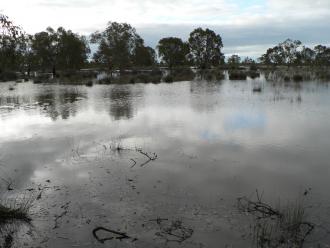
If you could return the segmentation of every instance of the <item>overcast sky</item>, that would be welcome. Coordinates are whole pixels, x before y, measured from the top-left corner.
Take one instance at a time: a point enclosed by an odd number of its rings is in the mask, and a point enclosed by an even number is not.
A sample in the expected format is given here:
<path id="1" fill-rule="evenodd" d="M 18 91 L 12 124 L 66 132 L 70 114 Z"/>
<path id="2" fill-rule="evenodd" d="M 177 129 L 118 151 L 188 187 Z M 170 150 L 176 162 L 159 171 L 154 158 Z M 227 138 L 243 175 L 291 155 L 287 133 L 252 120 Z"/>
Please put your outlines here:
<path id="1" fill-rule="evenodd" d="M 235 53 L 244 56 L 258 57 L 269 47 L 274 45 L 289 37 L 300 40 L 307 45 L 323 44 L 330 45 L 330 0 L 194 0 L 67 0 L 0 0 L 0 12 L 6 14 L 17 24 L 21 25 L 26 32 L 33 33 L 41 31 L 48 26 L 56 27 L 61 26 L 82 34 L 89 34 L 94 31 L 104 29 L 108 21 L 127 22 L 133 25 L 145 40 L 146 44 L 155 47 L 160 38 L 168 36 L 175 36 L 186 39 L 195 27 L 208 27 L 214 30 L 222 36 L 225 47 L 224 51 L 228 55 Z"/>

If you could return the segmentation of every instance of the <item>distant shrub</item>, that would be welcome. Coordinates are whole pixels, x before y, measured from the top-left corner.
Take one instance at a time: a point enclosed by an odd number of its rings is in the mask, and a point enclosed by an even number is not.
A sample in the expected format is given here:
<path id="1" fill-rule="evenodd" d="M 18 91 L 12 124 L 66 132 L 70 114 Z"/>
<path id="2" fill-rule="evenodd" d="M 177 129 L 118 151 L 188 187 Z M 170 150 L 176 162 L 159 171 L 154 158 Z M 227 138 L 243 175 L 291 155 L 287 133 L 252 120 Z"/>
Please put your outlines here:
<path id="1" fill-rule="evenodd" d="M 17 80 L 18 77 L 16 73 L 15 72 L 7 71 L 8 72 L 4 72 L 0 73 L 0 81 L 3 82 L 9 81 L 13 81 Z"/>
<path id="2" fill-rule="evenodd" d="M 260 77 L 260 73 L 256 71 L 251 70 L 247 72 L 247 74 L 250 78 L 254 79 Z"/>
<path id="3" fill-rule="evenodd" d="M 179 81 L 190 81 L 194 80 L 196 75 L 195 74 L 190 68 L 179 68 L 171 71 L 169 75 L 172 77 L 172 82 L 174 81 L 178 82 Z M 165 83 L 166 81 L 166 78 L 164 78 Z M 167 78 L 168 79 L 170 79 L 171 78 Z"/>
<path id="4" fill-rule="evenodd" d="M 173 76 L 169 74 L 170 75 L 166 75 L 163 79 L 164 82 L 169 83 L 173 82 Z"/>
<path id="5" fill-rule="evenodd" d="M 85 85 L 88 87 L 92 87 L 93 85 L 93 81 L 89 80 Z"/>
<path id="6" fill-rule="evenodd" d="M 112 82 L 112 78 L 110 77 L 107 77 L 103 78 L 97 81 L 98 84 L 111 84 Z"/>
<path id="7" fill-rule="evenodd" d="M 293 77 L 293 81 L 295 82 L 299 82 L 303 81 L 303 76 L 298 74 L 295 74 Z"/>
<path id="8" fill-rule="evenodd" d="M 285 82 L 290 82 L 291 80 L 289 76 L 285 76 L 284 79 Z"/>
<path id="9" fill-rule="evenodd" d="M 202 70 L 204 71 L 199 71 L 199 76 L 200 74 L 201 79 L 203 79 L 207 81 L 219 81 L 225 79 L 225 76 L 223 71 L 219 70 Z"/>
<path id="10" fill-rule="evenodd" d="M 241 71 L 230 71 L 229 74 L 229 79 L 232 80 L 246 80 L 248 75 L 247 76 L 247 72 Z"/>
<path id="11" fill-rule="evenodd" d="M 251 70 L 249 71 L 257 71 L 258 69 L 257 65 L 254 63 L 252 64 L 251 65 L 249 69 Z"/>

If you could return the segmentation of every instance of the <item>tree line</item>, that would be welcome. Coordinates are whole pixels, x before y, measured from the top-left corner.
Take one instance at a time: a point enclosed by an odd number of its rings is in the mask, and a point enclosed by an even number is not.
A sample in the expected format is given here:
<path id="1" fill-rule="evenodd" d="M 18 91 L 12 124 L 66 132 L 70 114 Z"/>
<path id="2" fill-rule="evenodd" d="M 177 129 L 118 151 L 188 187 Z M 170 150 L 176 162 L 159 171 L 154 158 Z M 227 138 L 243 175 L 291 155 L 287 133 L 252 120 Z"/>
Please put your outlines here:
<path id="1" fill-rule="evenodd" d="M 260 57 L 260 62 L 267 65 L 288 65 L 286 66 L 295 65 L 320 66 L 330 66 L 330 48 L 322 45 L 318 45 L 313 48 L 310 48 L 303 45 L 301 41 L 288 39 L 281 43 L 280 43 L 274 47 L 267 50 L 265 54 Z"/>
<path id="2" fill-rule="evenodd" d="M 160 40 L 155 50 L 145 44 L 143 39 L 131 25 L 125 23 L 109 22 L 104 31 L 92 33 L 88 38 L 61 27 L 56 30 L 49 27 L 44 31 L 31 35 L 25 33 L 22 29 L 11 22 L 8 17 L 0 14 L 0 72 L 11 71 L 19 71 L 29 73 L 33 71 L 51 72 L 55 75 L 57 70 L 76 70 L 93 65 L 103 69 L 112 70 L 117 69 L 122 70 L 134 67 L 150 67 L 158 65 L 171 68 L 183 66 L 194 66 L 201 69 L 205 69 L 225 64 L 225 57 L 222 52 L 223 44 L 221 36 L 210 29 L 197 28 L 191 32 L 187 41 L 174 37 L 167 37 Z M 266 53 L 259 58 L 260 63 L 267 65 L 330 65 L 330 47 L 319 45 L 313 49 L 303 46 L 300 41 L 288 39 L 274 47 L 268 49 Z M 255 64 L 254 59 L 246 58 L 242 61 L 238 55 L 233 55 L 228 58 L 227 65 L 236 66 L 242 64 Z M 96 52 L 91 55 L 90 44 L 95 44 L 97 48 Z"/>
<path id="3" fill-rule="evenodd" d="M 65 30 L 62 26 L 56 30 L 49 27 L 44 31 L 31 35 L 25 33 L 20 27 L 16 26 L 5 16 L 1 14 L 0 23 L 1 32 L 0 35 L 0 71 L 23 71 L 29 73 L 36 70 L 41 71 L 49 71 L 55 74 L 57 70 L 77 70 L 89 64 L 93 64 L 109 70 L 119 69 L 121 70 L 133 67 L 149 67 L 157 65 L 163 65 L 171 68 L 179 66 L 195 66 L 201 68 L 206 68 L 219 65 L 224 62 L 224 56 L 221 50 L 223 47 L 222 38 L 213 31 L 209 29 L 196 28 L 190 35 L 189 40 L 184 42 L 180 38 L 172 37 L 164 38 L 159 41 L 157 48 L 157 54 L 153 48 L 146 46 L 143 39 L 132 26 L 126 23 L 109 22 L 104 31 L 91 34 L 90 39 L 75 33 L 70 30 Z M 97 49 L 90 59 L 90 48 L 89 44 L 97 44 Z M 157 58 L 158 53 L 159 61 Z"/>

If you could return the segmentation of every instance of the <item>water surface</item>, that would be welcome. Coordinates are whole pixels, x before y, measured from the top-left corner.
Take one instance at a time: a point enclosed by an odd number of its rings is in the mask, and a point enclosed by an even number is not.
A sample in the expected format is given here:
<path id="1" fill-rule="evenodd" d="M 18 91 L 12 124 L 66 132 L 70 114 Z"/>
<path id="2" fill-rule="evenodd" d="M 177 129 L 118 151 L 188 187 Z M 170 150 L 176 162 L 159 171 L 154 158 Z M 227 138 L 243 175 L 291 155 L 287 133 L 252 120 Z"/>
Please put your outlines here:
<path id="1" fill-rule="evenodd" d="M 329 200 L 330 122 L 330 91 L 327 83 L 309 82 L 298 84 L 273 84 L 262 79 L 256 80 L 263 85 L 263 91 L 257 94 L 252 91 L 255 81 L 236 81 L 208 82 L 200 81 L 165 84 L 95 85 L 90 88 L 85 86 L 18 84 L 13 91 L 8 91 L 8 83 L 0 84 L 0 155 L 3 198 L 8 199 L 38 196 L 31 209 L 33 227 L 21 227 L 16 230 L 16 246 L 53 247 L 248 247 L 252 244 L 249 237 L 249 225 L 237 211 L 235 205 L 237 197 L 253 195 L 256 191 L 263 192 L 264 199 L 271 203 L 295 200 L 308 189 L 310 193 L 307 201 L 312 219 L 324 227 L 328 226 L 330 204 Z M 164 218 L 164 225 L 170 225 L 174 221 L 180 221 L 185 228 L 193 231 L 192 236 L 183 242 L 166 242 L 167 238 L 159 234 L 162 230 L 156 218 Z M 110 240 L 103 244 L 97 241 L 91 232 L 97 226 L 125 232 L 132 238 L 127 240 Z M 315 232 L 308 240 L 309 247 L 326 247 L 330 242 L 329 237 Z M 141 166 L 148 159 L 137 148 L 150 155 L 157 154 L 157 159 Z M 12 182 L 13 191 L 6 191 L 8 181 Z M 124 150 L 114 150 L 118 146 Z"/>

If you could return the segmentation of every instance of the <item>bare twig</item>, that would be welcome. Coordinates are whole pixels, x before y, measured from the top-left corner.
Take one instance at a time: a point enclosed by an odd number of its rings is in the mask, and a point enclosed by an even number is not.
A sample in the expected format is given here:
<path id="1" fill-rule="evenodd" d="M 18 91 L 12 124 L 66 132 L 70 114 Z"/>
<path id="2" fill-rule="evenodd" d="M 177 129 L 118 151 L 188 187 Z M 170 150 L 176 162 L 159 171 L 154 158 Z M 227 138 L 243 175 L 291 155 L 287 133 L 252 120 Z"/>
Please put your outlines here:
<path id="1" fill-rule="evenodd" d="M 140 167 L 142 167 L 149 163 L 150 162 L 156 160 L 158 157 L 156 153 L 152 153 L 151 155 L 146 152 L 145 152 L 140 148 L 136 148 L 136 151 L 141 154 L 145 156 L 146 158 L 147 156 L 147 160 L 144 163 L 140 164 Z"/>
<path id="2" fill-rule="evenodd" d="M 125 233 L 112 230 L 102 227 L 98 227 L 94 229 L 93 230 L 93 234 L 94 238 L 100 242 L 100 243 L 104 243 L 104 242 L 109 240 L 116 239 L 120 240 L 120 241 L 124 239 L 128 239 L 132 238 L 130 237 Z M 97 232 L 102 231 L 103 231 L 118 235 L 119 236 L 115 236 L 117 237 L 112 236 L 104 238 L 100 238 L 97 234 Z M 136 240 L 135 238 L 134 240 Z"/>
<path id="3" fill-rule="evenodd" d="M 130 159 L 133 163 L 131 167 L 132 169 L 136 164 L 137 162 L 133 159 Z"/>

